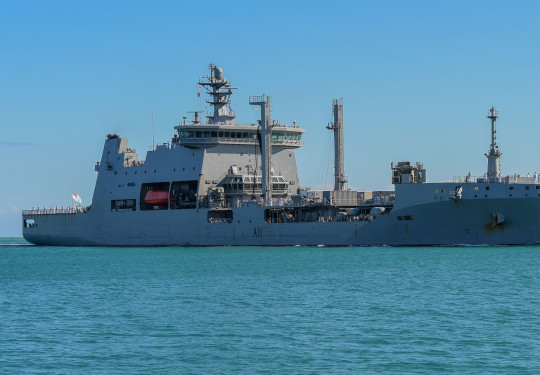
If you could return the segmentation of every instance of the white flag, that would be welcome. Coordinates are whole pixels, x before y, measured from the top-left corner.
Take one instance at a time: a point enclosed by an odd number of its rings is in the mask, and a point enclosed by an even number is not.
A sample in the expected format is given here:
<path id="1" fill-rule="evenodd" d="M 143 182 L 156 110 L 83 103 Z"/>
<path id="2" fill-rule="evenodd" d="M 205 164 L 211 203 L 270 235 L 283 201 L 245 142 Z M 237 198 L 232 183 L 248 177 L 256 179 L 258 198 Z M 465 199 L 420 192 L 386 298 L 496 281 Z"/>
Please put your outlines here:
<path id="1" fill-rule="evenodd" d="M 79 195 L 74 192 L 72 192 L 72 199 L 82 204 L 82 200 Z"/>

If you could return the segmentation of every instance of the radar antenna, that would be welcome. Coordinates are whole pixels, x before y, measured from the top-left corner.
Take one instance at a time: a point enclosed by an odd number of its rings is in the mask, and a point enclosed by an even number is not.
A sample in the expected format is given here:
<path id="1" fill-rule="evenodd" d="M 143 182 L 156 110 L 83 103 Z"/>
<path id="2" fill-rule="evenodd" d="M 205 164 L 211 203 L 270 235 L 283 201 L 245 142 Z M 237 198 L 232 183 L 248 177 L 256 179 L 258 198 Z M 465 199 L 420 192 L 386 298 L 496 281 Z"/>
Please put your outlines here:
<path id="1" fill-rule="evenodd" d="M 212 63 L 209 66 L 210 72 L 210 76 L 205 76 L 198 85 L 204 86 L 211 99 L 206 102 L 213 107 L 213 114 L 207 116 L 209 124 L 219 124 L 234 125 L 236 122 L 236 117 L 231 111 L 227 110 L 227 106 L 232 102 L 230 98 L 235 88 L 231 87 L 231 83 L 224 78 L 223 74 L 223 70 Z"/>
<path id="2" fill-rule="evenodd" d="M 199 124 L 200 122 L 199 117 L 199 113 L 201 113 L 204 111 L 200 110 L 198 111 L 188 111 L 188 113 L 192 113 L 194 114 L 194 118 L 192 122 L 194 124 Z"/>

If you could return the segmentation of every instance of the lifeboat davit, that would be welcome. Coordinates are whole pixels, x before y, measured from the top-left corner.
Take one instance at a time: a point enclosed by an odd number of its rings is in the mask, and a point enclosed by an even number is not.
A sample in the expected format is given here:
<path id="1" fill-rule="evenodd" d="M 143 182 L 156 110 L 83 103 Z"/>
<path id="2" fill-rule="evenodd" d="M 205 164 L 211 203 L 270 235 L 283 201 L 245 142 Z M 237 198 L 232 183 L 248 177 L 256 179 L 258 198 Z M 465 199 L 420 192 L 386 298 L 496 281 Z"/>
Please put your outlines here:
<path id="1" fill-rule="evenodd" d="M 166 205 L 168 204 L 168 191 L 159 190 L 151 189 L 146 194 L 144 200 L 145 203 L 153 206 Z"/>

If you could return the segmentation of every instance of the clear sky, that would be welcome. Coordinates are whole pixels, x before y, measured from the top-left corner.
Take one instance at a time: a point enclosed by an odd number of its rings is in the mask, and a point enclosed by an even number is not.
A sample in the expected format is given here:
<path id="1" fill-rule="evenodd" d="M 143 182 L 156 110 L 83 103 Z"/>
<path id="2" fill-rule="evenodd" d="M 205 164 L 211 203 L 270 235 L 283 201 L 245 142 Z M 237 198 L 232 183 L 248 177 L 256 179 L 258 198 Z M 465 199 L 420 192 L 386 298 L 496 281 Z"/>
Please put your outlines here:
<path id="1" fill-rule="evenodd" d="M 175 126 L 187 112 L 203 107 L 203 101 L 196 97 L 198 79 L 207 74 L 210 61 L 220 66 L 237 89 L 232 106 L 240 122 L 254 122 L 258 113 L 248 105 L 248 96 L 266 94 L 273 96 L 273 118 L 289 124 L 294 120 L 307 130 L 304 147 L 296 151 L 301 185 L 320 188 L 333 182 L 332 135 L 324 126 L 332 120 L 331 99 L 344 97 L 345 167 L 350 186 L 359 190 L 391 189 L 390 162 L 404 160 L 423 161 L 429 181 L 451 180 L 456 175 L 481 175 L 486 171 L 491 127 L 485 116 L 492 104 L 500 111 L 497 138 L 501 150 L 503 174 L 540 172 L 540 112 L 540 1 L 379 1 L 90 1 L 3 1 L 0 22 L 0 236 L 21 236 L 21 210 L 34 207 L 70 205 L 72 189 L 82 197 L 84 204 L 90 204 L 96 177 L 93 166 L 100 158 L 106 133 L 117 133 L 127 138 L 142 160 L 152 142 L 152 112 L 154 116 L 156 141 L 169 142 Z"/>

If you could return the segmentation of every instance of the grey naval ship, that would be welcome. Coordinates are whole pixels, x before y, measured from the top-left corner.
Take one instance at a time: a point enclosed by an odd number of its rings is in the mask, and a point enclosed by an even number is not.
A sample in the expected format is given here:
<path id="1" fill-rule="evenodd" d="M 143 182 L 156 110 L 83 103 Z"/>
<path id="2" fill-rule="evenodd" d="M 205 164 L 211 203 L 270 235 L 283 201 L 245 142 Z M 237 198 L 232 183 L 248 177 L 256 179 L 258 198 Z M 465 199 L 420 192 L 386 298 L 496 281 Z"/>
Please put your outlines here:
<path id="1" fill-rule="evenodd" d="M 210 109 L 203 120 L 197 111 L 190 122 L 185 119 L 177 125 L 171 141 L 153 146 L 148 152 L 145 160 L 140 160 L 135 150 L 129 147 L 127 139 L 115 134 L 107 134 L 101 159 L 96 165 L 97 179 L 91 205 L 66 208 L 41 208 L 22 211 L 23 238 L 32 243 L 43 245 L 95 246 L 99 245 L 126 246 L 301 245 L 348 246 L 476 245 L 531 244 L 540 242 L 540 177 L 502 176 L 500 164 L 501 152 L 496 142 L 497 111 L 492 106 L 487 116 L 491 121 L 491 145 L 487 155 L 487 169 L 483 176 L 462 176 L 446 182 L 427 183 L 423 163 L 403 161 L 391 164 L 391 180 L 395 190 L 359 192 L 348 189 L 344 170 L 343 101 L 335 98 L 332 103 L 333 121 L 326 126 L 334 135 L 335 182 L 333 190 L 318 191 L 300 187 L 294 150 L 303 146 L 302 137 L 305 130 L 295 124 L 285 125 L 271 118 L 271 96 L 251 96 L 249 102 L 260 109 L 260 120 L 250 124 L 239 124 L 230 107 L 233 88 L 218 66 L 210 64 L 210 73 L 197 84 L 207 92 Z"/>

